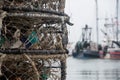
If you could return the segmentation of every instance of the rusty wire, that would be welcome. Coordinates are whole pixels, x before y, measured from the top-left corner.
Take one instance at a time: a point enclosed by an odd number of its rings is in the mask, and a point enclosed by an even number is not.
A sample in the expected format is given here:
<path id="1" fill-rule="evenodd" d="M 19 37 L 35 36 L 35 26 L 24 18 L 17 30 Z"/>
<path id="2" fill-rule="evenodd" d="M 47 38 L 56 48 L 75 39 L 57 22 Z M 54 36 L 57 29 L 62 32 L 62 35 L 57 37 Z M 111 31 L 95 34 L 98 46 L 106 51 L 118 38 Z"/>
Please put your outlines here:
<path id="1" fill-rule="evenodd" d="M 0 4 L 5 4 L 1 6 L 0 5 L 0 9 L 6 12 L 8 14 L 2 18 L 1 19 L 2 24 L 0 46 L 0 52 L 6 53 L 4 54 L 0 53 L 0 68 L 1 66 L 0 72 L 1 70 L 0 75 L 8 80 L 65 80 L 66 64 L 66 45 L 68 41 L 67 36 L 67 30 L 66 23 L 68 23 L 69 19 L 69 18 L 65 13 L 64 15 L 65 0 L 2 0 L 1 2 L 0 0 Z M 12 53 L 12 50 L 18 51 L 23 54 L 19 54 L 18 52 L 14 52 Z M 33 51 L 29 54 L 25 52 L 30 52 L 30 50 Z M 40 54 L 36 54 L 33 52 L 36 52 Z M 46 52 L 48 54 L 43 54 Z M 11 54 L 7 54 L 7 53 L 11 53 Z M 63 41 L 67 40 L 66 41 L 66 42 Z"/>

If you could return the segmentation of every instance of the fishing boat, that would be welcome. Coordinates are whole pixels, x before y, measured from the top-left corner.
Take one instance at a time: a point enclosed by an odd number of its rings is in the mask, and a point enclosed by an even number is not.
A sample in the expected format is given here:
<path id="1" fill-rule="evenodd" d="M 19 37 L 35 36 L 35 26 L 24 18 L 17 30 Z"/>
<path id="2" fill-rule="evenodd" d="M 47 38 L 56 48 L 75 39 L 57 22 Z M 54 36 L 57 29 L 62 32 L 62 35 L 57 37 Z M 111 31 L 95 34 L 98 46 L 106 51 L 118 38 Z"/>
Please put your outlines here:
<path id="1" fill-rule="evenodd" d="M 106 23 L 104 25 L 106 29 L 106 31 L 102 31 L 105 35 L 107 40 L 106 43 L 107 41 L 106 50 L 104 46 L 102 53 L 101 51 L 101 54 L 106 54 L 104 55 L 106 56 L 102 56 L 103 58 L 107 56 L 106 55 L 108 55 L 110 56 L 107 58 L 112 59 L 120 59 L 120 41 L 119 36 L 120 32 L 119 23 L 118 24 L 119 20 L 119 14 L 118 16 L 119 12 L 119 8 L 118 10 L 119 6 L 119 0 L 116 0 L 116 17 L 112 19 L 111 20 L 112 23 Z M 106 20 L 105 18 L 106 22 L 107 22 L 108 19 L 109 21 L 108 17 Z M 107 31 L 109 32 L 106 32 Z"/>
<path id="2" fill-rule="evenodd" d="M 118 28 L 117 30 L 115 26 L 117 25 L 113 23 L 111 24 L 106 24 L 105 22 L 105 25 L 106 31 L 102 30 L 101 30 L 104 35 L 105 35 L 106 40 L 104 40 L 105 45 L 104 46 L 102 51 L 100 51 L 100 57 L 103 58 L 116 59 L 120 59 L 120 42 L 118 38 Z M 107 30 L 109 32 L 106 32 Z M 107 18 L 106 20 L 108 20 Z"/>
<path id="3" fill-rule="evenodd" d="M 72 52 L 73 57 L 78 58 L 99 58 L 100 57 L 97 44 L 95 42 L 91 41 L 91 34 L 92 28 L 89 28 L 87 24 L 84 29 L 83 27 L 82 30 L 82 38 L 81 39 L 83 40 L 78 41 L 75 46 L 75 47 Z M 99 48 L 100 50 L 100 46 L 99 44 Z"/>
<path id="4" fill-rule="evenodd" d="M 119 20 L 119 0 L 116 0 L 116 22 L 117 20 L 116 27 L 116 41 L 112 41 L 112 47 L 107 49 L 109 50 L 108 51 L 110 55 L 110 59 L 120 59 L 120 41 L 119 37 L 120 31 L 119 33 L 120 28 L 119 27 L 119 22 L 118 24 Z"/>
<path id="5" fill-rule="evenodd" d="M 105 58 L 110 59 L 120 59 L 120 45 L 119 36 L 118 32 L 119 34 L 119 29 L 117 24 L 113 21 L 113 18 L 110 19 L 108 18 L 105 19 L 106 21 L 105 25 L 104 23 L 105 29 L 107 31 L 101 30 L 105 37 L 105 41 L 104 39 L 103 41 L 105 44 L 103 47 L 102 51 L 100 51 L 100 57 L 103 58 L 107 59 Z M 111 22 L 107 22 L 110 21 L 111 20 Z"/>

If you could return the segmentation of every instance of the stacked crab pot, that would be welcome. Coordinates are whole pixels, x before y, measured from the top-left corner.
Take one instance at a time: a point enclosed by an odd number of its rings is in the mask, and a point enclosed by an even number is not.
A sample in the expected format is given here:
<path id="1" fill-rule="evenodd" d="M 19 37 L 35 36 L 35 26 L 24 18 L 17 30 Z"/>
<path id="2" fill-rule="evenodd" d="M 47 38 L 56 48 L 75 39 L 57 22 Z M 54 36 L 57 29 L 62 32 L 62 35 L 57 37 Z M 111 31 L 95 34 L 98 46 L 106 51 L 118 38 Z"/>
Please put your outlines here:
<path id="1" fill-rule="evenodd" d="M 49 66 L 47 63 L 48 70 L 50 70 L 50 67 L 55 65 L 52 65 L 53 61 L 58 61 L 60 64 L 61 65 L 57 68 L 60 68 L 61 74 L 61 80 L 64 80 L 65 78 L 65 67 L 66 63 L 65 63 L 67 51 L 66 47 L 68 42 L 68 37 L 66 23 L 70 24 L 69 20 L 69 16 L 64 13 L 65 4 L 65 0 L 2 0 L 0 3 L 2 3 L 5 5 L 2 5 L 1 10 L 5 12 L 6 12 L 6 16 L 2 19 L 2 24 L 0 42 L 0 52 L 3 53 L 7 54 L 7 55 L 3 61 L 2 72 L 9 79 L 19 77 L 20 78 L 23 80 L 27 80 L 27 78 L 22 78 L 24 77 L 19 74 L 25 73 L 23 71 L 26 71 L 20 63 L 28 64 L 32 61 L 36 64 L 30 64 L 33 66 L 37 67 L 36 68 L 36 69 L 34 67 L 32 68 L 36 70 L 37 69 L 39 71 L 35 73 L 40 77 L 32 80 L 38 80 L 38 79 L 42 80 L 46 80 L 47 79 L 43 79 L 43 73 L 44 71 L 40 71 L 44 68 L 44 69 L 47 67 L 44 67 L 48 60 L 50 62 Z M 22 54 L 23 56 L 25 55 L 29 56 L 29 58 L 25 57 L 29 60 L 23 59 Z M 50 74 L 51 72 L 47 73 L 44 73 L 45 74 L 47 75 L 47 78 L 51 77 Z M 21 71 L 19 70 L 17 65 L 21 66 L 22 67 L 22 71 Z M 38 69 L 39 64 L 43 66 L 42 67 L 41 67 Z M 7 72 L 7 67 L 10 70 L 8 71 Z M 10 63 L 12 64 L 8 64 L 8 60 Z M 27 67 L 31 67 L 29 66 L 31 65 L 27 65 Z M 11 75 L 14 77 L 10 77 Z M 63 66 L 63 67 L 59 67 L 61 66 Z M 17 73 L 18 71 L 19 75 Z M 14 74 L 14 75 L 12 74 L 13 72 Z M 55 79 L 50 79 L 53 80 Z M 13 69 L 14 67 L 14 71 Z M 48 75 L 49 73 L 49 77 Z"/>

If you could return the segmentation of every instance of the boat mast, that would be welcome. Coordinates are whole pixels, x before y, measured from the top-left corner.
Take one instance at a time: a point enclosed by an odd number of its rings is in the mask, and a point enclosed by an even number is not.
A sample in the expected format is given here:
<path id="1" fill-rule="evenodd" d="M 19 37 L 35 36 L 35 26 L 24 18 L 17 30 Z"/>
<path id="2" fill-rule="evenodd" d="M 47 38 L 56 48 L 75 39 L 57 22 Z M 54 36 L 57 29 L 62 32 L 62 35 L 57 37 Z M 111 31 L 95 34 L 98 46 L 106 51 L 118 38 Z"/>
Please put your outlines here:
<path id="1" fill-rule="evenodd" d="M 118 7 L 119 1 L 120 0 L 116 0 L 116 23 L 117 21 L 116 28 L 116 41 L 118 41 L 118 9 L 119 5 Z"/>
<path id="2" fill-rule="evenodd" d="M 98 23 L 98 0 L 95 0 L 96 4 L 96 36 L 97 40 L 96 38 L 97 42 L 97 46 L 99 43 L 99 36 Z"/>

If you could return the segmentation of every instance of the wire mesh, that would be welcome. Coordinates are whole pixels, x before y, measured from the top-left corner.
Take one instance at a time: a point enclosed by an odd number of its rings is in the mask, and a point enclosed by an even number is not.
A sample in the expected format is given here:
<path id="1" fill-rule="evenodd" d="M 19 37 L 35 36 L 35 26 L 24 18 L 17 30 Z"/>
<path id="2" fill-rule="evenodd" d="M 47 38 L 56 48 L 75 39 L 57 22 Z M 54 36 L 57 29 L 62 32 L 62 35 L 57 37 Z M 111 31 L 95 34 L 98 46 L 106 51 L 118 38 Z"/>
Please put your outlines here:
<path id="1" fill-rule="evenodd" d="M 2 0 L 0 3 L 3 6 L 0 6 L 0 53 L 0 68 L 1 66 L 0 75 L 1 75 L 0 80 L 65 80 L 66 64 L 66 55 L 67 51 L 66 46 L 68 42 L 68 38 L 66 22 L 67 24 L 70 17 L 65 14 L 64 13 L 64 8 L 65 0 Z"/>
<path id="2" fill-rule="evenodd" d="M 62 33 L 63 33 L 61 25 L 63 24 L 59 23 L 52 23 L 52 24 L 48 21 L 49 22 L 48 24 L 46 19 L 46 22 L 42 23 L 42 20 L 41 22 L 39 21 L 38 25 L 34 25 L 34 23 L 36 20 L 34 22 L 28 19 L 20 18 L 22 19 L 11 17 L 13 18 L 6 17 L 5 19 L 4 17 L 3 24 L 4 26 L 2 30 L 2 36 L 1 41 L 5 41 L 3 42 L 1 42 L 1 48 L 11 48 L 28 49 L 52 49 L 63 50 L 62 37 Z M 35 23 L 37 24 L 37 22 Z"/>
<path id="3" fill-rule="evenodd" d="M 23 8 L 21 7 L 32 9 L 42 9 L 43 11 L 43 9 L 55 11 L 63 12 L 65 4 L 64 0 L 3 0 L 4 4 L 5 2 L 4 6 L 13 7 Z"/>
<path id="4" fill-rule="evenodd" d="M 44 55 L 37 55 L 37 58 L 34 54 L 34 57 L 33 55 L 29 55 L 23 54 L 25 55 L 6 55 L 6 57 L 5 57 L 3 62 L 2 60 L 1 68 L 1 72 L 4 77 L 8 80 L 65 80 L 63 79 L 64 77 L 60 75 L 63 74 L 65 76 L 65 72 L 63 72 L 62 67 L 66 66 L 65 65 L 65 54 L 64 56 L 63 54 L 64 58 L 59 55 L 46 55 L 48 56 Z M 30 58 L 29 60 L 26 56 L 29 56 Z M 31 61 L 32 59 L 32 63 Z M 34 66 L 33 64 L 34 62 Z M 65 68 L 64 69 L 65 71 Z"/>

